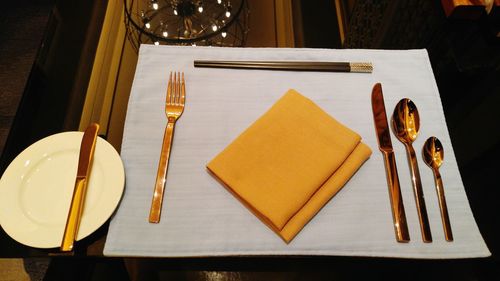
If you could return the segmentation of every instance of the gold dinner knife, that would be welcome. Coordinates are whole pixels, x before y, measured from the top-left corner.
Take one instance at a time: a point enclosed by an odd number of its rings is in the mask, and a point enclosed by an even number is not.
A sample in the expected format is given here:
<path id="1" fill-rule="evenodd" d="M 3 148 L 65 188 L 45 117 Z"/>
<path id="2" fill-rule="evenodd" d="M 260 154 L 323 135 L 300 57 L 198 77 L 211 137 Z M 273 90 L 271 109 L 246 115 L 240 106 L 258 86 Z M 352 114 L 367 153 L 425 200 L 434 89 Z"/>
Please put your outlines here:
<path id="1" fill-rule="evenodd" d="M 395 158 L 392 145 L 388 124 L 381 84 L 379 83 L 374 85 L 372 92 L 372 107 L 375 124 L 375 127 L 380 150 L 383 154 L 389 188 L 390 197 L 396 240 L 399 242 L 409 242 L 410 240 L 406 217 L 402 198 L 399 181 Z"/>
<path id="2" fill-rule="evenodd" d="M 82 140 L 80 148 L 79 160 L 73 194 L 61 245 L 60 250 L 65 252 L 72 251 L 80 223 L 85 200 L 86 188 L 89 178 L 96 141 L 99 128 L 98 124 L 92 123 L 85 131 Z"/>

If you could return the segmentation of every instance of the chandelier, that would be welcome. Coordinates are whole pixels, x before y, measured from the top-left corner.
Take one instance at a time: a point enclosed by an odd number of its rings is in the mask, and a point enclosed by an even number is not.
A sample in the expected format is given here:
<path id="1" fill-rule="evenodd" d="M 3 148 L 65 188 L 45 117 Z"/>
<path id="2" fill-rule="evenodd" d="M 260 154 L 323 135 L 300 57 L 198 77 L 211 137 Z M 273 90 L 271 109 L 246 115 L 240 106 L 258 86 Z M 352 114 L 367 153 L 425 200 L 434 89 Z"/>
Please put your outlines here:
<path id="1" fill-rule="evenodd" d="M 127 29 L 127 37 L 137 51 L 140 44 L 145 43 L 153 44 L 215 46 L 244 46 L 248 29 L 247 25 L 249 12 L 248 6 L 245 0 L 124 0 L 125 22 Z"/>

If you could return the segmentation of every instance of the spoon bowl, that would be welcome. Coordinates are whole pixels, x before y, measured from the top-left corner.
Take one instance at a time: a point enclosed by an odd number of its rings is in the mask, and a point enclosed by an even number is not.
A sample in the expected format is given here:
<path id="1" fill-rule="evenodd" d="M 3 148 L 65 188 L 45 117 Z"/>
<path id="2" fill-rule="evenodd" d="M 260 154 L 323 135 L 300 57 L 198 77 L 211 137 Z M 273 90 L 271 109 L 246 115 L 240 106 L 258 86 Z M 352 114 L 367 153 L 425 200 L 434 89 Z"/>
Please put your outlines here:
<path id="1" fill-rule="evenodd" d="M 427 165 L 433 169 L 437 169 L 442 165 L 444 157 L 444 152 L 443 147 L 440 141 L 435 137 L 431 137 L 426 140 L 426 141 L 424 145 L 422 153 L 424 161 Z"/>
<path id="2" fill-rule="evenodd" d="M 397 138 L 402 142 L 406 144 L 414 142 L 418 135 L 419 130 L 420 126 L 420 121 L 419 114 L 417 108 L 413 102 L 409 98 L 404 98 L 396 105 L 393 116 L 392 120 L 394 132 Z"/>

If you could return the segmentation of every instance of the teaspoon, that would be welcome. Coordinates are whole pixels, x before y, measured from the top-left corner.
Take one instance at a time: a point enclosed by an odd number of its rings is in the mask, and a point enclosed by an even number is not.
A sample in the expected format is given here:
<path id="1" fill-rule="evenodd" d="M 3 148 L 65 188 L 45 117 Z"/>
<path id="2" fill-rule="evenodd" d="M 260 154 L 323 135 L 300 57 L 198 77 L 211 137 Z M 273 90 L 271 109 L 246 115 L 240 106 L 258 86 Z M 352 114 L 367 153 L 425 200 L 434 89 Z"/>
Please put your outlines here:
<path id="1" fill-rule="evenodd" d="M 441 142 L 435 137 L 431 137 L 426 140 L 423 148 L 422 153 L 424 161 L 433 171 L 440 208 L 445 237 L 446 241 L 453 241 L 453 237 L 451 227 L 444 191 L 442 180 L 439 172 L 439 168 L 443 162 L 444 156 L 444 151 Z"/>
<path id="2" fill-rule="evenodd" d="M 420 125 L 420 121 L 418 111 L 414 103 L 409 99 L 406 98 L 401 100 L 396 106 L 392 118 L 392 123 L 395 135 L 405 146 L 407 153 L 411 174 L 415 199 L 423 240 L 425 242 L 432 242 L 432 238 L 424 197 L 415 151 L 412 144 L 417 137 Z"/>

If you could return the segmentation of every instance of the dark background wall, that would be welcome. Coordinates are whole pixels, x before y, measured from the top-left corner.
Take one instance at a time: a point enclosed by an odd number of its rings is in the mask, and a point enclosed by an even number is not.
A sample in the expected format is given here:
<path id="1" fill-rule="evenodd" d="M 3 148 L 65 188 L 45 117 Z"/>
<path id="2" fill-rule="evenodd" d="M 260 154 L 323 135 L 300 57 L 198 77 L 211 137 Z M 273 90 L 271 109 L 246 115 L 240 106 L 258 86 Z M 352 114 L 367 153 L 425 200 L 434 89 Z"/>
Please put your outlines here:
<path id="1" fill-rule="evenodd" d="M 10 1 L 5 3 L 0 14 L 0 121 L 0 155 L 3 150 L 9 130 L 14 120 L 15 115 L 39 49 L 41 45 L 45 30 L 53 3 L 50 1 L 34 1 L 26 5 L 16 1 Z"/>
<path id="2" fill-rule="evenodd" d="M 26 1 L 10 1 L 0 14 L 0 49 L 0 78 L 2 82 L 0 110 L 0 153 L 4 152 L 0 160 L 0 174 L 5 169 L 7 164 L 28 145 L 48 135 L 67 130 L 77 130 L 78 126 L 102 23 L 108 1 L 90 1 L 84 0 L 72 1 L 28 0 Z"/>

